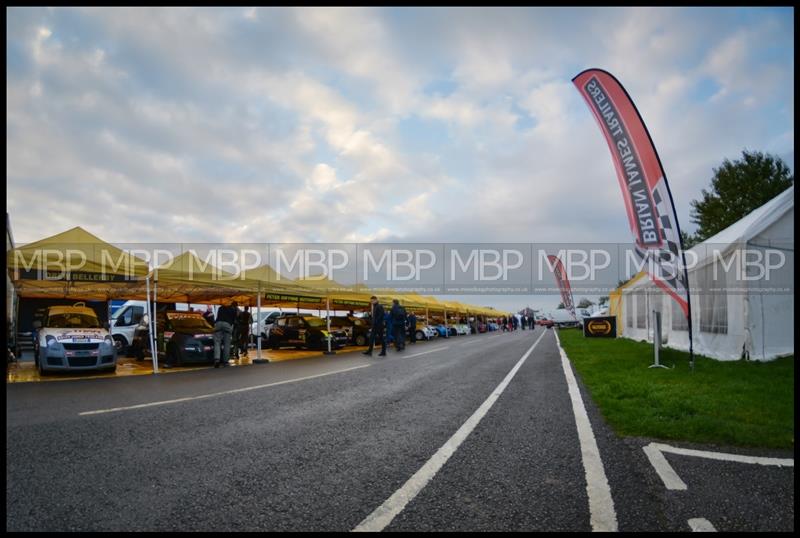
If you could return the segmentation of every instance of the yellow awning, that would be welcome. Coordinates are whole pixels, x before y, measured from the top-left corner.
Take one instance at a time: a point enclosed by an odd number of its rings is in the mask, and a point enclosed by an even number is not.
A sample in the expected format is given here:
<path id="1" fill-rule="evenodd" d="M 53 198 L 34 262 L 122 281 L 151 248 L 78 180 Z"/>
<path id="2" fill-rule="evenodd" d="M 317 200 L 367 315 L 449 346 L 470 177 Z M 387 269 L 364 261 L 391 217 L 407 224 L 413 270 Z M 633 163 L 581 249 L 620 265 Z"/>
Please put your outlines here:
<path id="1" fill-rule="evenodd" d="M 119 297 L 125 297 L 133 282 L 144 279 L 148 272 L 147 262 L 131 255 L 79 227 L 75 227 L 59 234 L 7 251 L 7 265 L 9 274 L 20 297 L 55 298 L 94 300 L 106 300 Z"/>

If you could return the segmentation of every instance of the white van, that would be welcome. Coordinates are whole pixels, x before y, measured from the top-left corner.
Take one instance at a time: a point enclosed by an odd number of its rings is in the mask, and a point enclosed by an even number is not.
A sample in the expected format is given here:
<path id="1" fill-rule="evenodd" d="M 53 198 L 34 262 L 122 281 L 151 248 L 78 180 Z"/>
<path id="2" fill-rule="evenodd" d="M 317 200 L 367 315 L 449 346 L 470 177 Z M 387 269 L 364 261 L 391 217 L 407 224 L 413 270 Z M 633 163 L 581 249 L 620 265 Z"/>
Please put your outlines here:
<path id="1" fill-rule="evenodd" d="M 250 335 L 251 341 L 255 343 L 256 335 L 260 335 L 264 342 L 269 336 L 269 332 L 275 321 L 279 317 L 284 313 L 279 310 L 262 310 L 260 314 L 260 320 L 256 320 L 257 311 L 251 307 L 251 314 L 254 320 L 251 324 Z"/>
<path id="2" fill-rule="evenodd" d="M 126 354 L 133 341 L 134 332 L 137 326 L 146 312 L 147 301 L 127 301 L 114 312 L 110 321 L 110 331 L 118 354 Z"/>

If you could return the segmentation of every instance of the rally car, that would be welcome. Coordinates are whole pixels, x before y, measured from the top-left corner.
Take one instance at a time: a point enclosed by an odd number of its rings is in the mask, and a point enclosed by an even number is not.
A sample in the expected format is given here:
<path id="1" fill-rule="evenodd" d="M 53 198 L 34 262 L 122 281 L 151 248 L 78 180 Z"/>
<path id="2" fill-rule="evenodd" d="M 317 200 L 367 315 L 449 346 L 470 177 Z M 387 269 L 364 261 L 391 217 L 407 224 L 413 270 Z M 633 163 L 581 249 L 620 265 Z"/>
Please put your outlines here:
<path id="1" fill-rule="evenodd" d="M 158 353 L 159 359 L 165 359 L 166 364 L 175 366 L 191 363 L 214 363 L 214 353 L 213 328 L 200 312 L 181 311 L 171 310 L 156 313 L 156 329 L 158 336 Z M 148 321 L 146 315 L 134 333 L 132 348 L 134 356 L 139 360 L 144 360 L 150 349 Z"/>
<path id="2" fill-rule="evenodd" d="M 468 325 L 461 323 L 457 323 L 459 324 L 454 324 L 454 326 L 456 330 L 458 335 L 468 335 L 470 334 L 470 330 Z"/>
<path id="3" fill-rule="evenodd" d="M 34 339 L 34 361 L 41 375 L 51 371 L 116 370 L 117 354 L 114 342 L 108 331 L 102 327 L 94 310 L 85 306 L 82 301 L 71 306 L 52 306 L 48 308 Z"/>
<path id="4" fill-rule="evenodd" d="M 418 321 L 416 325 L 416 340 L 429 340 L 438 336 L 438 332 L 432 327 L 428 325 L 423 321 Z"/>
<path id="5" fill-rule="evenodd" d="M 330 328 L 339 331 L 344 331 L 348 338 L 348 342 L 357 346 L 364 346 L 368 344 L 370 332 L 370 326 L 368 322 L 361 318 L 353 316 L 334 316 L 330 318 Z"/>
<path id="6" fill-rule="evenodd" d="M 328 333 L 326 321 L 318 317 L 307 315 L 287 315 L 277 318 L 270 332 L 267 343 L 269 347 L 276 350 L 286 346 L 303 347 L 309 349 L 327 349 L 327 339 L 331 337 L 331 349 L 338 349 L 348 344 L 348 336 L 344 331 L 331 329 Z"/>

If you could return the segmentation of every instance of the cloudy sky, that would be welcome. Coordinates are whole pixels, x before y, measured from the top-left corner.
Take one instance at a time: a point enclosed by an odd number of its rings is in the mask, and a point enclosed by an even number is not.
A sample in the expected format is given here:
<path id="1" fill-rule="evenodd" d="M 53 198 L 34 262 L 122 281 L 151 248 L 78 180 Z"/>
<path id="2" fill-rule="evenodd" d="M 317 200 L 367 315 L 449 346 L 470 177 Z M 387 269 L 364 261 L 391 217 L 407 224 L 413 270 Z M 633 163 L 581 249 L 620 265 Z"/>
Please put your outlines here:
<path id="1" fill-rule="evenodd" d="M 7 9 L 7 208 L 16 242 L 32 241 L 78 225 L 111 242 L 287 242 L 296 241 L 563 242 L 630 242 L 630 234 L 608 146 L 570 79 L 586 67 L 601 67 L 615 74 L 627 88 L 649 128 L 666 169 L 683 227 L 693 232 L 688 209 L 723 158 L 737 158 L 745 148 L 776 153 L 794 167 L 794 34 L 792 9 L 542 9 L 538 8 L 254 9 L 14 9 Z"/>

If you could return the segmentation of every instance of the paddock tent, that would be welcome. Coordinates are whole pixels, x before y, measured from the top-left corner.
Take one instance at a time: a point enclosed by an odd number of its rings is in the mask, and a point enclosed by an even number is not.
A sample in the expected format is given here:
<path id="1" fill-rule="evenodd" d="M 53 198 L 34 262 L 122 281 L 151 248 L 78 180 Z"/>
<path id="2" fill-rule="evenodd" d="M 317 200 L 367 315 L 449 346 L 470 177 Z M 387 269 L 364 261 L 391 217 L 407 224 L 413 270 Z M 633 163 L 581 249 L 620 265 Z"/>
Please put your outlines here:
<path id="1" fill-rule="evenodd" d="M 623 336 L 626 327 L 624 315 L 626 313 L 623 308 L 623 290 L 627 289 L 643 279 L 647 280 L 647 272 L 641 271 L 628 281 L 615 290 L 609 293 L 609 311 L 608 315 L 616 317 L 617 336 Z"/>
<path id="2" fill-rule="evenodd" d="M 113 298 L 126 298 L 130 289 L 136 282 L 144 280 L 148 270 L 146 261 L 136 258 L 79 227 L 7 251 L 7 268 L 18 295 L 27 298 L 57 298 L 81 300 L 105 300 Z"/>
<path id="3" fill-rule="evenodd" d="M 735 223 L 687 252 L 692 306 L 694 348 L 696 353 L 722 360 L 736 360 L 744 357 L 754 360 L 769 360 L 794 353 L 794 227 L 793 186 Z M 652 310 L 662 312 L 662 332 L 667 346 L 688 351 L 689 341 L 686 320 L 676 303 L 648 279 L 641 279 L 621 291 L 623 297 L 620 321 L 624 322 L 624 336 L 634 339 L 652 341 Z"/>

